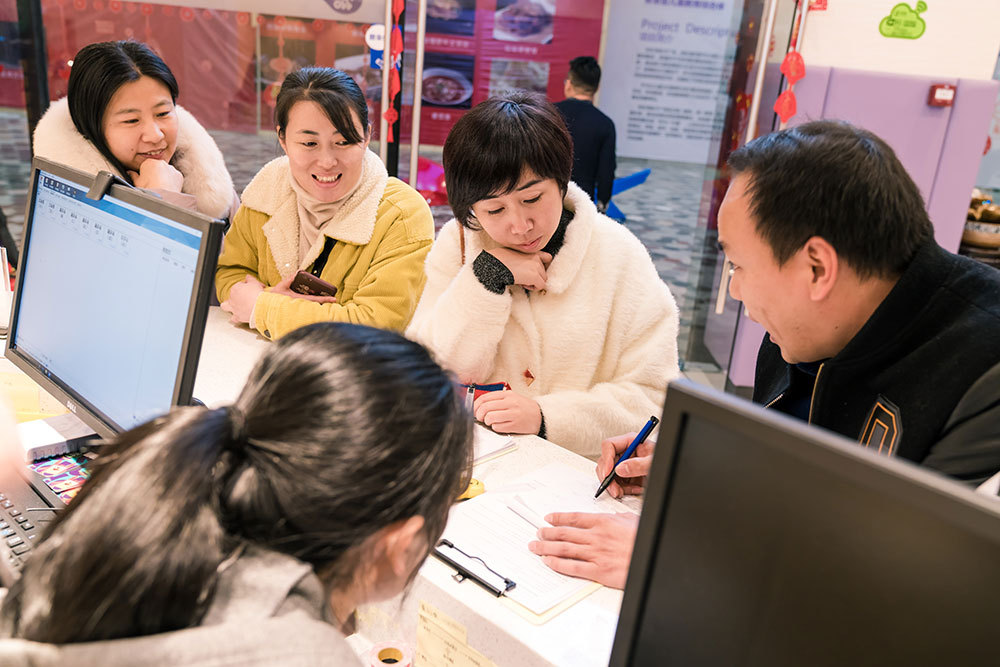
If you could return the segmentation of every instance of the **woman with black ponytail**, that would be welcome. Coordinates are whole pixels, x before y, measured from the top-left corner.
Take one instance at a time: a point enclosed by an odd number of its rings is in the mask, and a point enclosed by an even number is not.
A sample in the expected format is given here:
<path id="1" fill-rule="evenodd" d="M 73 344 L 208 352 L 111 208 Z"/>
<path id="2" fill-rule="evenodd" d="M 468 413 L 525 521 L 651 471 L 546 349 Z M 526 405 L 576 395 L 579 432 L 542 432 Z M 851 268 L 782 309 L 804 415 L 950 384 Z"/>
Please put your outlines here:
<path id="1" fill-rule="evenodd" d="M 0 606 L 0 660 L 0 664 L 356 665 L 358 661 L 341 636 L 352 631 L 354 610 L 359 604 L 395 595 L 407 585 L 442 531 L 450 504 L 466 483 L 471 461 L 471 423 L 447 376 L 422 346 L 388 331 L 350 324 L 324 323 L 304 327 L 286 336 L 259 361 L 235 404 L 223 409 L 183 408 L 122 435 L 100 459 L 91 479 L 51 527 Z"/>

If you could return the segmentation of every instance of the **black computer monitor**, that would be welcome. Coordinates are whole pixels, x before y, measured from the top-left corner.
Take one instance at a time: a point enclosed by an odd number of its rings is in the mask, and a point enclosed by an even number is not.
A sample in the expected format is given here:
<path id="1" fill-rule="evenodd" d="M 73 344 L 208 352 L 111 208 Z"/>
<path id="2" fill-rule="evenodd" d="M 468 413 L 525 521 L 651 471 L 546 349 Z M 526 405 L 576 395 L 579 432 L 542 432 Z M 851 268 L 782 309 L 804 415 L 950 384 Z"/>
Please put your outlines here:
<path id="1" fill-rule="evenodd" d="M 122 184 L 100 185 L 108 182 L 107 175 L 96 177 L 35 157 L 15 296 L 5 356 L 105 439 L 190 402 L 223 228 L 222 222 L 170 205 L 153 195 Z"/>
<path id="2" fill-rule="evenodd" d="M 670 384 L 611 658 L 610 665 L 748 666 L 945 665 L 996 664 L 1000 655 L 1000 503 L 905 461 L 876 456 L 853 442 L 736 398 L 681 381 Z"/>

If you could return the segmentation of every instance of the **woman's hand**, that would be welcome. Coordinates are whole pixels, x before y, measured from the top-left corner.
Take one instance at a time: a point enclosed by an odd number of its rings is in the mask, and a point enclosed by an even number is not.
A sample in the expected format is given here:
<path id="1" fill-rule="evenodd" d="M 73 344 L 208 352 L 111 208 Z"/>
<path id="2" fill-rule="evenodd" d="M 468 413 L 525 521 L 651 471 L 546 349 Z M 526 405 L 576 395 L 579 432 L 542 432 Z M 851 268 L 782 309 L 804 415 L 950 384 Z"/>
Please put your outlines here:
<path id="1" fill-rule="evenodd" d="M 254 277 L 248 274 L 242 281 L 232 286 L 227 300 L 221 303 L 221 309 L 231 314 L 230 321 L 235 324 L 249 323 L 258 296 L 264 289 L 264 285 Z"/>
<path id="2" fill-rule="evenodd" d="M 485 392 L 474 403 L 474 413 L 477 420 L 484 423 L 500 433 L 531 434 L 537 434 L 541 426 L 541 411 L 537 402 L 532 399 L 510 390 Z"/>
<path id="3" fill-rule="evenodd" d="M 552 255 L 545 252 L 539 252 L 527 254 L 507 248 L 497 248 L 486 251 L 506 266 L 511 272 L 514 278 L 514 283 L 530 290 L 541 290 L 546 288 L 547 268 L 552 259 Z"/>
<path id="4" fill-rule="evenodd" d="M 183 186 L 184 178 L 181 172 L 165 161 L 157 159 L 146 159 L 140 165 L 139 172 L 129 171 L 129 175 L 134 185 L 139 188 L 150 189 L 158 189 L 176 192 L 181 192 Z"/>
<path id="5" fill-rule="evenodd" d="M 279 294 L 293 298 L 303 299 L 318 303 L 337 303 L 336 297 L 328 296 L 317 296 L 300 294 L 291 290 L 290 286 L 296 276 L 293 275 L 284 279 L 277 284 L 265 290 L 271 293 Z"/>

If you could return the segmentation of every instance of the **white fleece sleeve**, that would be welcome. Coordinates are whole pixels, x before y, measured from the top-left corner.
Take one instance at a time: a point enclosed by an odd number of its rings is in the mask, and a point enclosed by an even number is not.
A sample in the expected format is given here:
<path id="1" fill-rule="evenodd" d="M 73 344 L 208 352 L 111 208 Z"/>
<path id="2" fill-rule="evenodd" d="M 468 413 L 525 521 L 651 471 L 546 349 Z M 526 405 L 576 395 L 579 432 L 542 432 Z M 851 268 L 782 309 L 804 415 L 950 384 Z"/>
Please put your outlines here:
<path id="1" fill-rule="evenodd" d="M 425 262 L 427 280 L 415 313 L 406 332 L 407 336 L 427 346 L 443 366 L 455 373 L 461 382 L 481 382 L 487 379 L 493 369 L 498 347 L 510 315 L 512 298 L 508 290 L 499 295 L 491 292 L 483 286 L 473 272 L 471 259 L 462 265 L 459 243 L 459 224 L 453 219 L 443 227 Z"/>
<path id="2" fill-rule="evenodd" d="M 666 285 L 661 281 L 645 251 L 640 251 L 646 256 L 636 258 L 623 280 L 617 285 L 603 351 L 613 363 L 612 377 L 585 390 L 553 392 L 536 398 L 544 416 L 547 439 L 589 458 L 599 457 L 601 441 L 609 437 L 640 429 L 651 416 L 660 417 L 667 382 L 679 375 L 677 340 L 679 316 L 676 304 Z"/>

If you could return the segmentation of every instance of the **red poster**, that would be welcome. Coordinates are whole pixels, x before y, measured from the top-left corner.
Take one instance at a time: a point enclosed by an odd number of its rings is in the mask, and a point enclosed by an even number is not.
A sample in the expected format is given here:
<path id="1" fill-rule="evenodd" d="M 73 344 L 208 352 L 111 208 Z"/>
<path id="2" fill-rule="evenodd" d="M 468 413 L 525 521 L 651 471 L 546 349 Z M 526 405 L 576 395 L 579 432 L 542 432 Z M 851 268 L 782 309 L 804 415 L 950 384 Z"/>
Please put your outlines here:
<path id="1" fill-rule="evenodd" d="M 563 85 L 570 59 L 584 55 L 598 56 L 605 0 L 428 0 L 420 140 L 422 144 L 442 145 L 452 125 L 468 108 L 492 95 L 515 89 L 526 89 L 546 94 L 551 101 L 563 100 Z M 404 108 L 404 141 L 409 130 L 411 109 Z"/>

